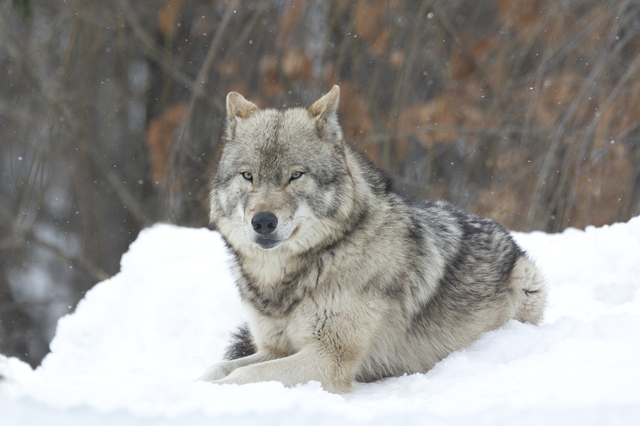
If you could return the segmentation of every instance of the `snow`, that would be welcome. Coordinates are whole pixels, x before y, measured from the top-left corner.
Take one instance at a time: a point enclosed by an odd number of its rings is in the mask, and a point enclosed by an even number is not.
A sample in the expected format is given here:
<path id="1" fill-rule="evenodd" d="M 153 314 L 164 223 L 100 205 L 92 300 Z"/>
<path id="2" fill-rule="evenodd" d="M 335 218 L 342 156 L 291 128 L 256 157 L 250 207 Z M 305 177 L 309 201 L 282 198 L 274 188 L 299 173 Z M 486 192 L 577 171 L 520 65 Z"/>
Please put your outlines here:
<path id="1" fill-rule="evenodd" d="M 205 368 L 221 359 L 230 332 L 243 321 L 243 309 L 228 269 L 229 257 L 217 232 L 158 224 L 143 231 L 121 260 L 121 273 L 95 286 L 80 303 L 75 312 L 60 319 L 50 353 L 35 371 L 17 359 L 0 357 L 0 425 L 120 425 L 279 424 L 427 424 L 439 425 L 532 424 L 640 425 L 640 216 L 625 223 L 582 230 L 570 229 L 561 234 L 513 233 L 519 244 L 534 258 L 549 281 L 549 299 L 544 324 L 538 327 L 512 321 L 438 363 L 430 372 L 357 385 L 352 393 L 341 395 L 326 393 L 316 381 L 289 389 L 276 382 L 223 386 L 195 381 Z"/>

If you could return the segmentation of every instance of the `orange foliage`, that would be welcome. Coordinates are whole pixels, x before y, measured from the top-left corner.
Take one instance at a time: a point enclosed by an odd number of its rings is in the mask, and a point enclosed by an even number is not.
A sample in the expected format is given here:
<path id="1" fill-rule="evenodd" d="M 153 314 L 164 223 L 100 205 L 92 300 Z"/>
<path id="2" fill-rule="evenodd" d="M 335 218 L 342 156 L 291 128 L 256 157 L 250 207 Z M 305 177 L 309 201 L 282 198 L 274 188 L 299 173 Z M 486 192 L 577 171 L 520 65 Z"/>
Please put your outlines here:
<path id="1" fill-rule="evenodd" d="M 177 33 L 179 16 L 184 6 L 185 0 L 165 0 L 158 13 L 157 21 L 159 30 L 169 39 L 173 39 Z"/>
<path id="2" fill-rule="evenodd" d="M 603 161 L 596 163 L 588 163 L 579 178 L 575 204 L 572 210 L 570 226 L 582 227 L 589 225 L 601 226 L 612 222 L 616 218 L 620 208 L 626 200 L 627 191 L 633 172 L 633 164 L 626 154 L 623 144 L 617 144 L 608 153 Z"/>
<path id="3" fill-rule="evenodd" d="M 626 91 L 601 110 L 596 130 L 597 137 L 594 145 L 596 149 L 609 145 L 612 139 L 615 144 L 615 139 L 623 135 L 640 122 L 640 92 L 636 90 Z M 634 81 L 638 81 L 637 77 Z"/>
<path id="4" fill-rule="evenodd" d="M 498 221 L 509 229 L 516 229 L 520 228 L 523 221 L 521 205 L 522 207 L 526 202 L 525 196 L 530 188 L 514 191 L 509 185 L 501 185 L 493 184 L 480 193 L 474 202 L 474 211 L 481 215 L 491 217 Z"/>
<path id="5" fill-rule="evenodd" d="M 274 97 L 281 95 L 284 91 L 284 87 L 280 79 L 278 67 L 278 59 L 273 55 L 267 55 L 262 57 L 259 63 L 260 79 L 260 86 L 266 95 Z"/>
<path id="6" fill-rule="evenodd" d="M 397 147 L 398 157 L 404 159 L 409 142 L 408 134 L 415 134 L 417 142 L 427 149 L 432 149 L 435 145 L 454 142 L 458 135 L 455 128 L 472 127 L 491 127 L 495 124 L 485 116 L 481 109 L 473 105 L 468 96 L 470 92 L 456 92 L 452 91 L 444 93 L 434 100 L 421 104 L 414 105 L 405 109 L 400 113 L 397 126 L 398 133 L 402 136 L 398 139 Z"/>
<path id="7" fill-rule="evenodd" d="M 451 51 L 449 59 L 449 76 L 455 80 L 460 80 L 472 75 L 476 67 L 473 57 L 467 52 L 463 51 L 462 47 L 455 45 Z"/>
<path id="8" fill-rule="evenodd" d="M 173 146 L 175 131 L 182 121 L 187 109 L 187 103 L 180 103 L 165 108 L 161 115 L 149 121 L 144 141 L 148 151 L 151 170 L 151 179 L 154 186 L 161 186 L 163 183 L 168 170 L 170 157 Z"/>
<path id="9" fill-rule="evenodd" d="M 531 103 L 533 96 L 538 96 L 534 109 L 535 120 L 538 124 L 551 128 L 555 126 L 558 120 L 563 114 L 574 100 L 584 79 L 580 76 L 570 71 L 558 75 L 549 77 L 544 80 L 541 88 L 535 88 L 525 87 L 522 89 Z"/>
<path id="10" fill-rule="evenodd" d="M 489 37 L 485 37 L 471 44 L 469 51 L 475 63 L 482 62 L 486 61 L 490 52 L 495 51 L 498 46 L 499 42 L 499 38 L 496 36 L 491 36 Z"/>
<path id="11" fill-rule="evenodd" d="M 373 122 L 370 116 L 366 100 L 361 93 L 359 86 L 351 83 L 341 83 L 340 104 L 341 122 L 344 134 L 346 139 L 352 142 L 365 138 L 371 133 L 373 126 Z"/>
<path id="12" fill-rule="evenodd" d="M 228 60 L 222 60 L 216 63 L 216 69 L 220 75 L 227 78 L 233 77 L 238 75 L 239 69 L 239 64 L 237 60 L 232 59 Z"/>
<path id="13" fill-rule="evenodd" d="M 276 44 L 280 49 L 286 48 L 286 47 L 291 45 L 290 41 L 296 27 L 300 22 L 300 18 L 306 7 L 306 3 L 301 0 L 294 0 L 289 3 L 289 6 L 281 17 L 279 24 L 279 29 Z"/>
<path id="14" fill-rule="evenodd" d="M 401 68 L 404 64 L 405 58 L 405 53 L 403 50 L 399 49 L 395 49 L 390 52 L 389 59 L 389 63 L 392 68 L 396 69 L 396 70 Z"/>
<path id="15" fill-rule="evenodd" d="M 353 21 L 353 27 L 355 34 L 366 40 L 372 40 L 378 33 L 380 26 L 379 24 L 383 17 L 383 12 L 387 6 L 388 0 L 361 0 L 356 3 Z"/>
<path id="16" fill-rule="evenodd" d="M 292 81 L 311 81 L 311 61 L 303 52 L 296 50 L 290 49 L 286 50 L 282 58 L 282 72 Z"/>
<path id="17" fill-rule="evenodd" d="M 228 88 L 227 88 L 229 92 L 234 91 L 244 95 L 249 96 L 247 92 L 248 92 L 246 84 L 243 80 L 234 80 L 229 83 Z M 253 97 L 251 101 L 257 105 L 259 105 Z"/>
<path id="18" fill-rule="evenodd" d="M 496 3 L 497 14 L 507 27 L 514 28 L 521 37 L 528 43 L 534 33 L 534 28 L 544 16 L 543 9 L 543 0 L 498 0 Z"/>
<path id="19" fill-rule="evenodd" d="M 385 52 L 389 45 L 390 40 L 391 32 L 388 28 L 383 28 L 381 31 L 377 32 L 378 35 L 370 46 L 369 49 L 369 53 L 374 56 L 380 56 Z"/>

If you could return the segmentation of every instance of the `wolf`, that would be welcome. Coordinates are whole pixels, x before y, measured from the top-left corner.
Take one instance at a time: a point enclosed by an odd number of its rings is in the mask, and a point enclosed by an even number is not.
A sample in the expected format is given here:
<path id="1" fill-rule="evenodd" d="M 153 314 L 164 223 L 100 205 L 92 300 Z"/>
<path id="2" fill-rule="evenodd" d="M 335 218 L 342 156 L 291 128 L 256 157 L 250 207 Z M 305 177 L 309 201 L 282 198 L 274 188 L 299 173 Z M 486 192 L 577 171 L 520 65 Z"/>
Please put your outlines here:
<path id="1" fill-rule="evenodd" d="M 223 238 L 233 257 L 232 268 L 242 300 L 249 310 L 248 326 L 241 328 L 225 359 L 207 369 L 200 379 L 220 384 L 240 384 L 274 380 L 289 386 L 319 380 L 325 390 L 336 393 L 349 392 L 355 381 L 369 382 L 392 376 L 426 372 L 449 354 L 465 347 L 485 332 L 498 328 L 511 319 L 537 324 L 541 321 L 546 295 L 544 277 L 503 226 L 490 219 L 470 214 L 442 200 L 413 200 L 398 194 L 385 174 L 345 141 L 337 116 L 340 88 L 336 86 L 308 108 L 261 109 L 234 91 L 226 97 L 227 121 L 224 145 L 216 172 L 211 180 L 210 219 Z"/>

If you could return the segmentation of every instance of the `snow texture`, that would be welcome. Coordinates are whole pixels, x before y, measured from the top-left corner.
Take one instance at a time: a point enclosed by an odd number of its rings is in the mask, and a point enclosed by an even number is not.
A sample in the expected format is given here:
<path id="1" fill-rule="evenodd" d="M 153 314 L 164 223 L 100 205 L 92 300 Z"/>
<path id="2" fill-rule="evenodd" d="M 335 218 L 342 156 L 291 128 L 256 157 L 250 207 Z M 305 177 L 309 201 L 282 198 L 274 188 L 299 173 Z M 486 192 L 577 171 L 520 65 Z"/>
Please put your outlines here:
<path id="1" fill-rule="evenodd" d="M 640 216 L 631 221 L 583 231 L 570 229 L 561 234 L 514 233 L 514 237 L 538 264 L 549 281 L 549 297 L 544 324 L 538 327 L 513 321 L 499 329 L 485 334 L 468 348 L 450 355 L 425 374 L 415 374 L 356 386 L 354 392 L 339 396 L 325 392 L 317 381 L 289 389 L 276 382 L 223 386 L 195 381 L 206 367 L 220 360 L 231 331 L 243 321 L 243 309 L 228 268 L 229 256 L 217 232 L 158 224 L 143 231 L 121 260 L 121 272 L 91 289 L 73 313 L 60 319 L 50 353 L 36 370 L 14 358 L 0 357 L 0 425 L 118 425 L 278 424 L 282 425 L 397 424 L 470 425 L 498 424 L 541 425 L 621 425 L 640 424 Z"/>

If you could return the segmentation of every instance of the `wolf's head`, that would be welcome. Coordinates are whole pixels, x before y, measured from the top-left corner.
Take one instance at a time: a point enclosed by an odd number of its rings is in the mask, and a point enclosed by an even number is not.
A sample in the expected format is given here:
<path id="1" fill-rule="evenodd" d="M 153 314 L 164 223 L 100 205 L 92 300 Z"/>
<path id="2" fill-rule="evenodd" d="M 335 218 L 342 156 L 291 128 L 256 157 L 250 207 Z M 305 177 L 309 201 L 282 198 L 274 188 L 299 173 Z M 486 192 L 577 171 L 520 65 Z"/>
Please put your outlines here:
<path id="1" fill-rule="evenodd" d="M 242 251 L 275 249 L 303 252 L 331 238 L 339 223 L 343 223 L 353 208 L 353 182 L 348 169 L 342 132 L 337 117 L 339 86 L 334 86 L 331 91 L 308 108 L 294 108 L 283 110 L 268 109 L 262 110 L 236 92 L 229 93 L 226 100 L 228 120 L 225 137 L 226 141 L 217 170 L 212 182 L 210 219 L 233 247 Z"/>

